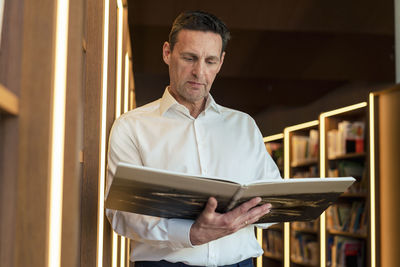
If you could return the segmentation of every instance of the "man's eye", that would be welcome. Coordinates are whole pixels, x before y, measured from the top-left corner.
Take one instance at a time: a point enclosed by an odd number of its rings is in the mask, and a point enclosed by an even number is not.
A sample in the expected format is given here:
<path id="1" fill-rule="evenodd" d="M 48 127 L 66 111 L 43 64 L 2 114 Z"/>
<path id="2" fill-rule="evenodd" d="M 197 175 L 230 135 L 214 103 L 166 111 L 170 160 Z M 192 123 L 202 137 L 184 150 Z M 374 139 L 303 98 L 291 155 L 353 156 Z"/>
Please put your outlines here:
<path id="1" fill-rule="evenodd" d="M 218 62 L 214 61 L 207 61 L 207 64 L 212 65 L 216 64 Z"/>
<path id="2" fill-rule="evenodd" d="M 193 58 L 188 57 L 184 57 L 184 60 L 189 61 L 193 61 Z"/>

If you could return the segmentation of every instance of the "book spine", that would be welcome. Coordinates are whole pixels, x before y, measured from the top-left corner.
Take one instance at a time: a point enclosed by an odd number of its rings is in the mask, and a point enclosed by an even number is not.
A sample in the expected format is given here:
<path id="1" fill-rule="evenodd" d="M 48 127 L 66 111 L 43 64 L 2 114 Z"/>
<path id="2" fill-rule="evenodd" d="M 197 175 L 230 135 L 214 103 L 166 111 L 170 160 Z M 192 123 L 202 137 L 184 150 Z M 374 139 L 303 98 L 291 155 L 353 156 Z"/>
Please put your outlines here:
<path id="1" fill-rule="evenodd" d="M 236 204 L 241 197 L 242 197 L 243 193 L 247 188 L 247 186 L 242 186 L 238 188 L 238 189 L 233 196 L 225 212 L 227 212 L 229 211 L 236 206 Z"/>

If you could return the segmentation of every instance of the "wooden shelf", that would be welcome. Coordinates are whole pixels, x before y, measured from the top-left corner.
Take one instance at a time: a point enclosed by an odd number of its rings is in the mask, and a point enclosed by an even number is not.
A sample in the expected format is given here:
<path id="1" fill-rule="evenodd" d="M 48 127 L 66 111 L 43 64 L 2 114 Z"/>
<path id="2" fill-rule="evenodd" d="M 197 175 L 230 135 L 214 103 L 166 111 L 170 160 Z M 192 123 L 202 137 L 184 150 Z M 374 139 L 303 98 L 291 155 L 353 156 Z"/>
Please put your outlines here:
<path id="1" fill-rule="evenodd" d="M 302 261 L 297 260 L 293 258 L 291 258 L 291 261 L 296 264 L 299 265 L 310 267 L 314 267 L 319 266 L 319 264 L 315 264 L 315 265 Z"/>
<path id="2" fill-rule="evenodd" d="M 267 251 L 265 251 L 263 255 L 265 257 L 276 260 L 281 261 L 283 260 L 283 255 L 278 255 L 274 253 Z"/>
<path id="3" fill-rule="evenodd" d="M 328 228 L 327 232 L 332 235 L 339 235 L 349 237 L 360 239 L 367 239 L 367 234 L 360 234 L 348 232 L 341 231 L 335 230 L 329 230 Z"/>
<path id="4" fill-rule="evenodd" d="M 300 162 L 295 162 L 291 163 L 290 167 L 305 167 L 318 164 L 318 159 L 307 159 L 309 160 L 298 161 Z"/>
<path id="5" fill-rule="evenodd" d="M 368 197 L 368 194 L 364 192 L 365 193 L 357 193 L 347 192 L 340 195 L 340 198 L 364 198 Z"/>
<path id="6" fill-rule="evenodd" d="M 342 155 L 334 156 L 335 157 L 330 157 L 327 159 L 333 161 L 335 160 L 352 159 L 364 158 L 366 157 L 366 153 L 364 152 L 360 153 L 350 153 Z"/>
<path id="7" fill-rule="evenodd" d="M 264 230 L 270 230 L 279 231 L 283 231 L 283 227 L 282 224 L 275 224 L 271 226 Z"/>
<path id="8" fill-rule="evenodd" d="M 3 112 L 12 115 L 18 115 L 19 111 L 19 100 L 17 96 L 8 89 L 1 84 L 0 85 L 0 112 Z"/>
<path id="9" fill-rule="evenodd" d="M 293 231 L 305 233 L 317 235 L 319 234 L 319 230 L 317 230 L 309 228 L 308 228 L 292 227 L 292 229 Z"/>

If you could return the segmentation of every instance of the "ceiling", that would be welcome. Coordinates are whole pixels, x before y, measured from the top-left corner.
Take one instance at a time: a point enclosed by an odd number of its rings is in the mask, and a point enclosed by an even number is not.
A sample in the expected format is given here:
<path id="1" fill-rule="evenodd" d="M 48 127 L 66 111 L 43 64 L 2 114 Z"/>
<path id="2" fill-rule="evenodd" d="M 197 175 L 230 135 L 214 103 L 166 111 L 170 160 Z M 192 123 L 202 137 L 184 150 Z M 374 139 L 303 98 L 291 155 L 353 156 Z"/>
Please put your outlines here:
<path id="1" fill-rule="evenodd" d="M 304 106 L 343 86 L 352 82 L 393 82 L 395 78 L 394 57 L 394 9 L 392 0 L 375 1 L 371 0 L 333 1 L 307 0 L 287 0 L 283 1 L 261 0 L 242 1 L 234 0 L 227 1 L 207 0 L 166 1 L 158 0 L 128 0 L 128 18 L 132 43 L 133 67 L 135 79 L 136 99 L 138 106 L 159 98 L 168 83 L 168 70 L 162 59 L 162 44 L 167 40 L 171 24 L 176 16 L 183 10 L 204 10 L 219 16 L 229 27 L 232 35 L 222 69 L 213 85 L 211 93 L 219 104 L 246 112 L 254 116 L 274 106 L 287 107 Z"/>

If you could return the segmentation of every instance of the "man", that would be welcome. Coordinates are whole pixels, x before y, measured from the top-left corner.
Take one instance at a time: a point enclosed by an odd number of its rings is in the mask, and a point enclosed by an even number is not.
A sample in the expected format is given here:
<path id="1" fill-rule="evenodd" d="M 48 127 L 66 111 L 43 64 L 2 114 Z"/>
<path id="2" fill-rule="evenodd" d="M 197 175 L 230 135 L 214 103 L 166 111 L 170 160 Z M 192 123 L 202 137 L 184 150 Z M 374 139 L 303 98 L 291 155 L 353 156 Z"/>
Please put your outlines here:
<path id="1" fill-rule="evenodd" d="M 163 44 L 163 58 L 169 69 L 170 83 L 161 99 L 126 113 L 115 122 L 111 133 L 109 147 L 107 188 L 109 188 L 118 162 L 122 162 L 168 170 L 209 176 L 222 177 L 244 183 L 264 178 L 281 178 L 278 169 L 265 150 L 261 135 L 253 119 L 246 114 L 217 105 L 209 93 L 213 82 L 223 63 L 226 44 L 229 38 L 229 32 L 225 24 L 213 15 L 203 12 L 184 12 L 174 21 L 169 40 Z M 133 240 L 132 245 L 131 259 L 138 266 L 184 266 L 188 265 L 203 266 L 252 266 L 252 258 L 261 255 L 262 251 L 254 236 L 254 223 L 262 216 L 269 212 L 271 204 L 257 205 L 261 198 L 254 198 L 228 213 L 222 214 L 214 212 L 218 204 L 215 198 L 211 197 L 203 211 L 196 221 L 177 219 L 167 219 L 111 210 L 106 211 L 109 221 L 116 232 Z M 264 223 L 261 227 L 269 226 Z"/>

